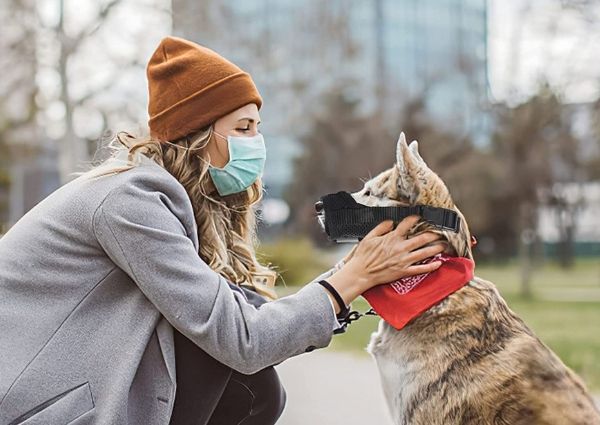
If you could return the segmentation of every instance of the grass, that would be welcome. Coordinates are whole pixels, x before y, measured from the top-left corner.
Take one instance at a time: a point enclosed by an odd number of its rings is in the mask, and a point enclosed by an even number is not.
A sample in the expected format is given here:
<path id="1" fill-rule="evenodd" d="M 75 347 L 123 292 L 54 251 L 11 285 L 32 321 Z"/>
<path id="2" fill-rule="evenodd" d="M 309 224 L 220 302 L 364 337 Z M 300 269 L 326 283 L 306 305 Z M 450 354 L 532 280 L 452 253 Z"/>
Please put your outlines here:
<path id="1" fill-rule="evenodd" d="M 538 336 L 546 344 L 570 367 L 580 375 L 594 392 L 600 392 L 600 261 L 579 259 L 572 270 L 564 270 L 552 264 L 540 265 L 533 275 L 532 282 L 533 297 L 529 300 L 522 297 L 519 290 L 519 267 L 514 262 L 503 265 L 478 265 L 476 271 L 478 276 L 494 282 L 512 310 L 516 312 Z M 374 316 L 366 316 L 351 324 L 345 334 L 335 335 L 328 349 L 350 351 L 368 356 L 365 349 L 371 334 L 376 329 L 379 318 Z M 359 297 L 353 304 L 353 308 L 361 312 L 368 310 L 369 306 L 363 298 Z M 289 287 L 285 292 L 294 292 L 297 288 Z"/>

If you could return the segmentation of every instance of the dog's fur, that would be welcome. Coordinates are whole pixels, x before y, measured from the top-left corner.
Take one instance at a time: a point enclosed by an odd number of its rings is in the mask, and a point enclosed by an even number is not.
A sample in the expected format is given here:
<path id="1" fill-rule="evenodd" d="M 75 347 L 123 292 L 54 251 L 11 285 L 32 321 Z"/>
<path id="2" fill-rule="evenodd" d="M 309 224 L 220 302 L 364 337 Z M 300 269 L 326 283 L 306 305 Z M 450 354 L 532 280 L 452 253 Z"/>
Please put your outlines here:
<path id="1" fill-rule="evenodd" d="M 600 415 L 583 383 L 508 307 L 492 283 L 475 276 L 467 285 L 424 313 L 399 331 L 381 320 L 366 349 L 376 360 L 388 406 L 396 425 L 447 425 L 552 424 L 569 425 L 600 424 Z M 427 230 L 441 233 L 448 243 L 447 254 L 472 258 L 470 233 L 464 217 L 456 207 L 444 183 L 426 164 L 418 153 L 418 145 L 415 140 L 408 146 L 403 134 L 398 142 L 396 164 L 365 183 L 363 189 L 352 194 L 357 202 L 371 206 L 424 204 L 456 210 L 461 218 L 460 234 L 436 229 L 422 221 L 409 232 L 413 236 Z"/>

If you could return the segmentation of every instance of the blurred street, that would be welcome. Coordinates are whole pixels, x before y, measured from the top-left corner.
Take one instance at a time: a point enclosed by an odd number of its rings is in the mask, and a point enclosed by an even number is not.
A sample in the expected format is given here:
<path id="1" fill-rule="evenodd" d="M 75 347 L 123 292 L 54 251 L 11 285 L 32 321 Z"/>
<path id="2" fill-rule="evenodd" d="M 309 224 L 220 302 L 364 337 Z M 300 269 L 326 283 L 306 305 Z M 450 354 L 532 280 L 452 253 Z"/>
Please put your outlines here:
<path id="1" fill-rule="evenodd" d="M 365 425 L 369 424 L 392 425 L 381 387 L 375 361 L 371 357 L 356 353 L 340 352 L 325 348 L 288 359 L 276 367 L 287 393 L 287 404 L 278 424 L 287 425 L 325 424 L 330 425 Z"/>

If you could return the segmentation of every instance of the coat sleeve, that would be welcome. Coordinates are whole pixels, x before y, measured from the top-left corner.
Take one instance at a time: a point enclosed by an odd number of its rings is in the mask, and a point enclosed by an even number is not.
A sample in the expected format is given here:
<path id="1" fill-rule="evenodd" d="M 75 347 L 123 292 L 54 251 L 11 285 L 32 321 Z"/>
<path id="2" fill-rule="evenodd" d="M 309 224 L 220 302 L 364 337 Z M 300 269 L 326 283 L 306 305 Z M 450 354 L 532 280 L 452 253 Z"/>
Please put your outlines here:
<path id="1" fill-rule="evenodd" d="M 316 282 L 333 274 L 335 267 L 317 277 L 294 294 L 257 306 L 249 302 L 243 293 L 231 290 L 226 279 L 209 267 L 198 254 L 189 235 L 189 215 L 191 204 L 184 187 L 173 183 L 149 184 L 141 178 L 113 188 L 98 207 L 93 215 L 93 229 L 100 246 L 115 264 L 126 272 L 145 295 L 175 328 L 216 359 L 240 373 L 250 374 L 304 352 L 329 345 L 336 320 L 326 289 Z"/>

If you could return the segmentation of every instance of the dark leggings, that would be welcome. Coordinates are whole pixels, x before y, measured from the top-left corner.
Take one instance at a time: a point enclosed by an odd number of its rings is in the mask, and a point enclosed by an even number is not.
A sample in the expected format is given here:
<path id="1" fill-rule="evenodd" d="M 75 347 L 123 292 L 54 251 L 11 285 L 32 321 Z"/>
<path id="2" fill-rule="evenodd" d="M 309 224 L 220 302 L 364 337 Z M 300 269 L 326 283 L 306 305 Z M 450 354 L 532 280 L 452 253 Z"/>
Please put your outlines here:
<path id="1" fill-rule="evenodd" d="M 286 394 L 273 365 L 251 375 L 242 374 L 228 367 L 212 358 L 174 328 L 177 388 L 170 425 L 274 425 L 282 413 L 286 402 Z"/>
<path id="2" fill-rule="evenodd" d="M 214 411 L 208 423 L 210 425 L 274 425 L 284 410 L 286 394 L 274 368 L 271 366 L 252 375 L 246 375 L 233 371 L 225 390 Z"/>

